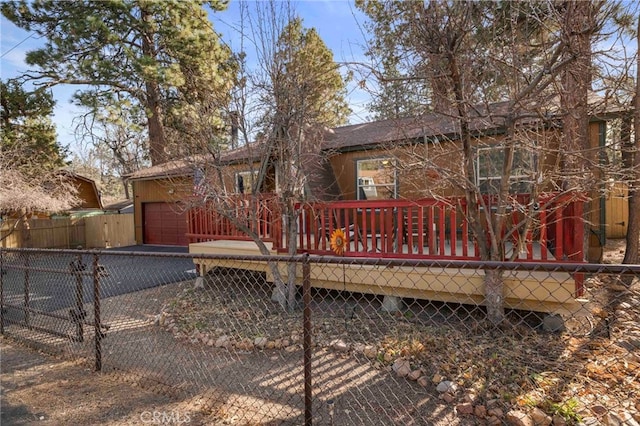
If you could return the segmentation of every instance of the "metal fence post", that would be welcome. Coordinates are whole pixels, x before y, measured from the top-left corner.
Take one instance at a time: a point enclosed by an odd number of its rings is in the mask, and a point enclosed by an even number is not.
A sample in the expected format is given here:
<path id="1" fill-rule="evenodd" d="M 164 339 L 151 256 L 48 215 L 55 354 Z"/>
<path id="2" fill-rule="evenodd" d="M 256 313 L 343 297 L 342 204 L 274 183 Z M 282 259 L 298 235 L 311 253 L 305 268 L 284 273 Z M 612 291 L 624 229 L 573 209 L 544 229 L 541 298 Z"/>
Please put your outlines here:
<path id="1" fill-rule="evenodd" d="M 94 323 L 95 345 L 95 371 L 101 371 L 102 367 L 101 344 L 102 336 L 103 338 L 101 327 L 100 298 L 100 288 L 99 273 L 98 254 L 93 254 L 93 272 L 94 314 Z"/>
<path id="2" fill-rule="evenodd" d="M 82 258 L 82 254 L 78 254 L 76 261 L 72 261 L 70 265 L 72 271 L 76 278 L 75 299 L 75 310 L 71 309 L 70 313 L 72 321 L 76 323 L 76 336 L 75 340 L 78 342 L 84 342 L 84 330 L 83 323 L 86 316 L 83 305 L 83 272 L 85 268 Z"/>
<path id="3" fill-rule="evenodd" d="M 0 249 L 0 334 L 4 334 L 4 314 L 5 310 L 4 303 L 5 303 L 4 296 L 4 272 L 5 274 L 4 265 L 4 253 L 2 249 Z"/>
<path id="4" fill-rule="evenodd" d="M 25 322 L 26 326 L 30 328 L 30 294 L 29 271 L 29 252 L 25 253 L 24 286 L 24 314 Z"/>
<path id="5" fill-rule="evenodd" d="M 311 291 L 310 268 L 309 255 L 305 254 L 303 260 L 303 335 L 304 357 L 304 384 L 305 416 L 305 425 L 310 426 L 312 423 L 312 375 L 311 360 L 312 356 L 311 315 Z"/>

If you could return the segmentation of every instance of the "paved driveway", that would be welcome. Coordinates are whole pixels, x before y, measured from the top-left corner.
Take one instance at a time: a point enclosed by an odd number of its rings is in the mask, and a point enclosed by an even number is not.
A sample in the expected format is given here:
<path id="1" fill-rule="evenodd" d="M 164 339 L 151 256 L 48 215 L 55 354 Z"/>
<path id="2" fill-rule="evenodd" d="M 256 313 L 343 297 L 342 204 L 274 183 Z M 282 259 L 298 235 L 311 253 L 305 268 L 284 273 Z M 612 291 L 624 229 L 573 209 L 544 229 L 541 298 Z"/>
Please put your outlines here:
<path id="1" fill-rule="evenodd" d="M 27 257 L 14 253 L 8 253 L 5 260 L 6 272 L 3 276 L 4 303 L 22 306 L 25 302 L 25 293 L 28 293 L 30 307 L 36 309 L 49 312 L 75 306 L 76 301 L 77 277 L 69 272 L 71 262 L 77 262 L 78 256 L 66 253 L 62 254 L 56 253 L 34 254 Z M 105 274 L 100 279 L 102 299 L 194 278 L 196 276 L 194 264 L 190 258 L 171 257 L 172 253 L 187 253 L 188 249 L 184 247 L 152 246 L 133 246 L 106 250 L 99 254 L 99 264 L 103 266 Z M 93 276 L 83 276 L 82 280 L 83 300 L 88 303 L 93 300 Z M 90 271 L 92 267 L 93 255 L 84 253 L 81 257 L 85 270 Z M 5 312 L 8 318 L 19 319 L 23 318 L 22 311 L 9 307 Z M 25 281 L 28 281 L 28 292 L 25 292 Z M 25 265 L 29 267 L 28 274 L 24 269 Z M 63 271 L 65 273 L 56 273 L 51 270 Z"/>

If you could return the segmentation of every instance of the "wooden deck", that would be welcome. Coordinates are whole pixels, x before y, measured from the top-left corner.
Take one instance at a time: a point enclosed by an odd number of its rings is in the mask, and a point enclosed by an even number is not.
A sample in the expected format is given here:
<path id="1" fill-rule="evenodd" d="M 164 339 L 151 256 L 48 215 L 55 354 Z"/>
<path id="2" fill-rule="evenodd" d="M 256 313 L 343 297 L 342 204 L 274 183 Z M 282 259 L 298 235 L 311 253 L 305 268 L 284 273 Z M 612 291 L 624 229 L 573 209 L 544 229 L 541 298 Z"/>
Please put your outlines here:
<path id="1" fill-rule="evenodd" d="M 313 287 L 381 295 L 385 295 L 455 303 L 484 305 L 484 288 L 482 271 L 468 269 L 412 267 L 394 267 L 363 265 L 341 265 L 323 264 L 314 266 L 312 254 L 311 259 L 311 283 Z M 557 314 L 574 312 L 580 309 L 583 304 L 575 296 L 575 280 L 569 273 L 553 272 L 506 271 L 505 276 L 505 307 L 510 308 Z M 253 255 L 261 255 L 254 242 L 230 240 L 226 241 L 219 241 L 190 244 L 189 251 L 196 254 Z M 273 276 L 266 262 L 213 259 L 197 259 L 193 259 L 202 275 L 215 267 L 226 267 L 265 272 L 268 282 L 273 282 Z M 283 278 L 287 276 L 286 264 L 280 263 L 279 271 Z M 297 281 L 302 282 L 301 268 L 299 268 Z"/>
<path id="2" fill-rule="evenodd" d="M 342 229 L 347 236 L 343 257 L 383 259 L 480 260 L 478 245 L 467 222 L 468 209 L 462 198 L 446 199 L 343 201 L 327 203 L 309 203 L 298 206 L 296 253 L 318 256 L 335 255 L 331 249 L 329 239 L 335 230 Z M 565 195 L 548 194 L 534 202 L 526 194 L 515 196 L 510 202 L 504 229 L 499 231 L 505 260 L 528 262 L 551 262 L 582 261 L 583 225 L 582 202 L 579 198 Z M 460 303 L 484 304 L 483 273 L 475 270 L 453 269 L 358 266 L 354 265 L 312 267 L 312 286 L 322 288 Z M 553 313 L 573 312 L 581 306 L 577 299 L 582 296 L 582 274 L 553 273 L 507 272 L 505 293 L 506 307 Z M 190 253 L 217 254 L 260 255 L 257 246 L 214 206 L 203 206 L 189 211 Z M 224 210 L 233 214 L 245 229 L 249 229 L 261 238 L 274 254 L 288 254 L 288 240 L 283 233 L 281 208 L 274 195 L 264 194 L 257 198 L 245 195 L 225 201 Z M 217 265 L 265 272 L 271 281 L 271 272 L 264 261 L 196 260 L 202 274 Z M 493 214 L 495 201 L 488 197 L 483 202 L 481 214 Z M 535 225 L 524 233 L 523 228 L 525 210 Z M 282 268 L 281 275 L 286 277 L 286 268 Z"/>

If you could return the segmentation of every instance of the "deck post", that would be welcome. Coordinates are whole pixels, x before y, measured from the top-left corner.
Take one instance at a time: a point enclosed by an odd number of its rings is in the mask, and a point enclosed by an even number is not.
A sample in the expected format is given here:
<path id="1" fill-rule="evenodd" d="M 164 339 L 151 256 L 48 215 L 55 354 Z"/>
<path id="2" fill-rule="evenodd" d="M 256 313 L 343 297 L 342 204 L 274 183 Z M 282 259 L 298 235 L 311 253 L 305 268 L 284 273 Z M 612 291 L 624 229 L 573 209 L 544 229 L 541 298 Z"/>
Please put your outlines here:
<path id="1" fill-rule="evenodd" d="M 383 299 L 382 306 L 381 308 L 383 312 L 394 313 L 402 310 L 403 304 L 401 297 L 389 295 L 385 295 Z"/>

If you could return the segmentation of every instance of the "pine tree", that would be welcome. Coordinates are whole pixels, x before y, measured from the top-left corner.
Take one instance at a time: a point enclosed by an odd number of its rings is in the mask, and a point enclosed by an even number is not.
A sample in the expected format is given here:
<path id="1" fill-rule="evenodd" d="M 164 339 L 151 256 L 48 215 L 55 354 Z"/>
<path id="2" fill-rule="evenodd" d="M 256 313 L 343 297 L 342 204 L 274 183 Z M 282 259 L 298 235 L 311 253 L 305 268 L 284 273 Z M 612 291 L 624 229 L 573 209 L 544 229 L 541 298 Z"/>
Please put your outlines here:
<path id="1" fill-rule="evenodd" d="M 53 170 L 65 165 L 66 149 L 59 145 L 56 139 L 55 128 L 50 117 L 53 112 L 54 102 L 50 93 L 43 90 L 37 90 L 33 92 L 26 92 L 16 81 L 0 82 L 0 118 L 2 125 L 0 131 L 1 138 L 0 151 L 5 162 L 4 166 L 19 170 L 27 176 L 36 173 Z"/>
<path id="2" fill-rule="evenodd" d="M 208 18 L 205 3 L 219 11 L 226 3 L 220 0 L 206 2 L 199 0 L 170 1 L 128 0 L 99 1 L 83 0 L 70 2 L 48 1 L 13 1 L 2 4 L 2 14 L 24 30 L 33 31 L 47 39 L 45 47 L 29 52 L 26 60 L 28 64 L 37 67 L 35 71 L 27 73 L 23 78 L 38 80 L 37 84 L 48 86 L 67 84 L 90 86 L 76 93 L 76 101 L 93 109 L 109 106 L 132 104 L 141 106 L 146 113 L 150 155 L 153 164 L 165 161 L 177 150 L 171 146 L 166 129 L 166 121 L 179 122 L 185 114 L 185 104 L 201 101 L 204 95 L 220 95 L 219 103 L 224 103 L 230 82 L 229 69 L 233 66 L 229 62 L 230 52 L 221 43 Z M 210 113 L 219 117 L 218 109 Z"/>

